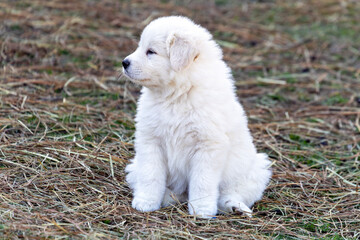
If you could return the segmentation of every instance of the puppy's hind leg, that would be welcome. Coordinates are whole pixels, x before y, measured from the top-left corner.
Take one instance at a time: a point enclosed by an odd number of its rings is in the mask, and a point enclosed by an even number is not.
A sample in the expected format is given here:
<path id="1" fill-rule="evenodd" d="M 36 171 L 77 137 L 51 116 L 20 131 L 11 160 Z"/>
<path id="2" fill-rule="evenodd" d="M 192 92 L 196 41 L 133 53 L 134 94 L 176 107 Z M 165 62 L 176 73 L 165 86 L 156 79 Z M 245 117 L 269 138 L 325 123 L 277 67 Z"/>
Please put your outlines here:
<path id="1" fill-rule="evenodd" d="M 270 162 L 267 158 L 267 154 L 255 154 L 249 159 L 254 159 L 251 164 L 248 170 L 239 172 L 237 171 L 230 171 L 229 177 L 222 183 L 220 191 L 220 195 L 219 199 L 218 204 L 220 211 L 227 212 L 239 211 L 244 213 L 249 216 L 251 216 L 251 212 L 250 208 L 256 201 L 260 200 L 267 185 L 270 179 L 271 175 L 271 171 L 269 168 Z"/>

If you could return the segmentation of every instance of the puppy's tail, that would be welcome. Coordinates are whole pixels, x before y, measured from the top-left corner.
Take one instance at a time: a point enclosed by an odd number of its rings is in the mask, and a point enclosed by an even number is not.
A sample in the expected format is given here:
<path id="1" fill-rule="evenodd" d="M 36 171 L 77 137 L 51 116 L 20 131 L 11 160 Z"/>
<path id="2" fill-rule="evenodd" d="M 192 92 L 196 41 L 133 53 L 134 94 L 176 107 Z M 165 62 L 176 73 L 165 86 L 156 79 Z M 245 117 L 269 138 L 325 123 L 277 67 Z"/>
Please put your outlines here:
<path id="1" fill-rule="evenodd" d="M 271 162 L 268 158 L 268 155 L 264 153 L 257 153 L 257 160 L 259 161 L 257 161 L 259 165 L 263 166 L 265 168 L 270 168 L 271 164 Z"/>
<path id="2" fill-rule="evenodd" d="M 268 158 L 268 155 L 264 153 L 257 153 L 257 162 L 258 168 L 256 169 L 261 169 L 259 170 L 263 172 L 262 173 L 261 175 L 264 180 L 265 184 L 266 186 L 270 180 L 271 176 L 272 176 L 272 172 L 270 166 L 271 166 L 271 162 Z"/>

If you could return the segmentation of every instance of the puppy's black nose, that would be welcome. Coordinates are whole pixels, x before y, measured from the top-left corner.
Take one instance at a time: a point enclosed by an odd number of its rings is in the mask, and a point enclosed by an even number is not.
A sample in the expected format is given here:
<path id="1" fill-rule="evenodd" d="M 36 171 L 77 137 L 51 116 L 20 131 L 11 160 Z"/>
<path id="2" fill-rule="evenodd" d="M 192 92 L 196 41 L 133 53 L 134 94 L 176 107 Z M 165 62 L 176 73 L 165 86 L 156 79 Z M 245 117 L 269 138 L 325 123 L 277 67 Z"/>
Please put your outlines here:
<path id="1" fill-rule="evenodd" d="M 122 61 L 122 66 L 123 64 L 124 69 L 127 69 L 130 64 L 130 61 L 126 59 Z"/>

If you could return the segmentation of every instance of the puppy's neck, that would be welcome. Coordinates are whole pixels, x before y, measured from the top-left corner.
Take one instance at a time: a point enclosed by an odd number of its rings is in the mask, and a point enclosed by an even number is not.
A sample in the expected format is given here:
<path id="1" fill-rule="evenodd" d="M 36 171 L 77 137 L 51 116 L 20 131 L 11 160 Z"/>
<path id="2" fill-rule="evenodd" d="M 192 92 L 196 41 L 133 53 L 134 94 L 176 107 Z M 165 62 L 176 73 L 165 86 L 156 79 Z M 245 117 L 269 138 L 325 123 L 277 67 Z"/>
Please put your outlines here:
<path id="1" fill-rule="evenodd" d="M 189 96 L 191 92 L 194 88 L 195 87 L 192 83 L 192 82 L 188 80 L 182 81 L 177 81 L 180 79 L 176 79 L 176 82 L 175 80 L 170 82 L 165 86 L 160 87 L 156 88 L 148 88 L 148 90 L 157 100 L 162 102 L 166 102 L 170 104 L 176 102 L 180 102 L 187 101 L 189 100 Z"/>

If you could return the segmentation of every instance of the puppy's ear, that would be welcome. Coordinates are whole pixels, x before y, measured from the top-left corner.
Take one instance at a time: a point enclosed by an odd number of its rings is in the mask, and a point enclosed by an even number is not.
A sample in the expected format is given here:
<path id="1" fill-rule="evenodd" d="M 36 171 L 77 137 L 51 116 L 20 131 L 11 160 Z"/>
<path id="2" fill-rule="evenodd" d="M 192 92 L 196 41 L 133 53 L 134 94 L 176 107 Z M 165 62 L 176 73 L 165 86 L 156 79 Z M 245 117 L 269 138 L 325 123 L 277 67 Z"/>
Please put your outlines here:
<path id="1" fill-rule="evenodd" d="M 176 33 L 171 33 L 168 37 L 166 41 L 167 52 L 170 59 L 170 63 L 172 68 L 177 72 L 185 68 L 191 64 L 198 55 L 198 52 L 195 46 L 195 42 L 189 35 L 184 33 L 180 34 Z"/>

